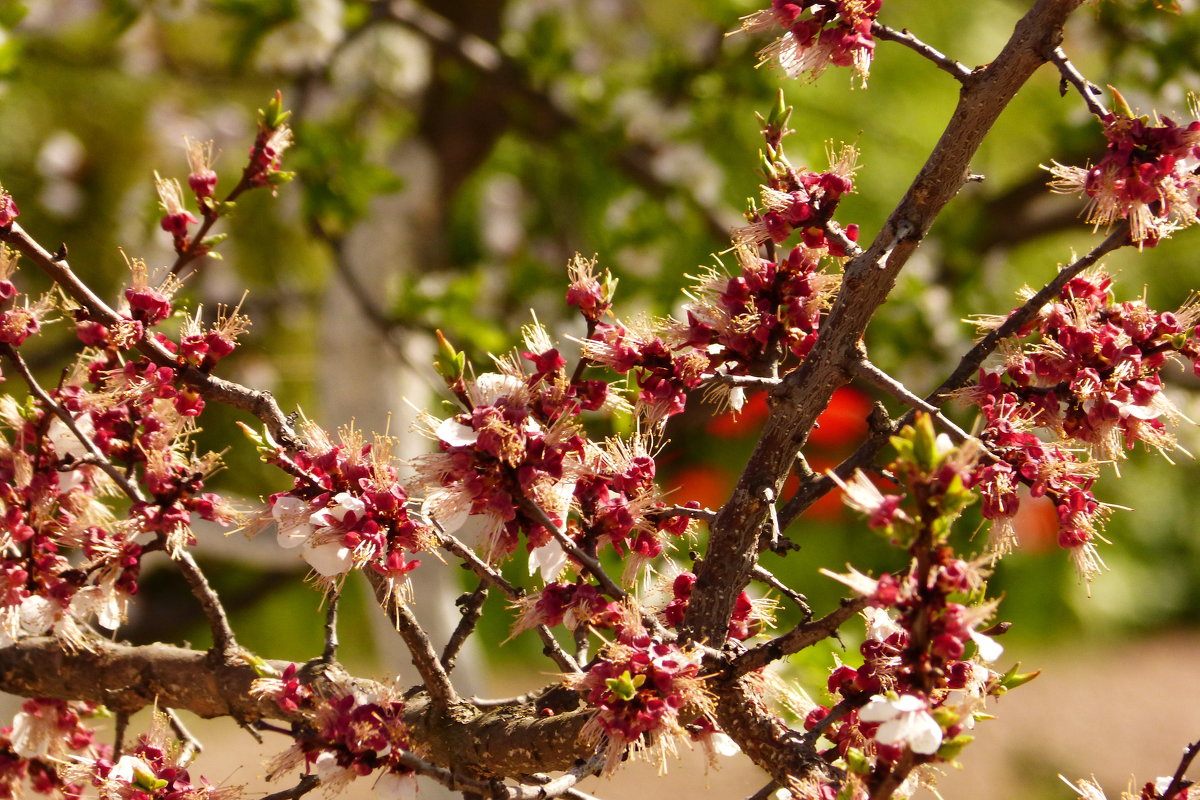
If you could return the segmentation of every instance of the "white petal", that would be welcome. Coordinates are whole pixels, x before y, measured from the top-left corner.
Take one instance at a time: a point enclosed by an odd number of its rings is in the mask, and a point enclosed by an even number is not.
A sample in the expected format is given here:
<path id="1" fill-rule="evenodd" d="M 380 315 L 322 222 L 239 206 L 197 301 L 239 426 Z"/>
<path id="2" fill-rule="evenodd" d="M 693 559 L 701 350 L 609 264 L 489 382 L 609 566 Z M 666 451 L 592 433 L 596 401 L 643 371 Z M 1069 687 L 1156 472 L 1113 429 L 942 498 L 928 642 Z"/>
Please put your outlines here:
<path id="1" fill-rule="evenodd" d="M 998 659 L 1002 655 L 1004 648 L 992 638 L 983 634 L 971 632 L 970 637 L 977 647 L 979 657 L 986 662 L 992 662 Z"/>
<path id="2" fill-rule="evenodd" d="M 23 711 L 14 716 L 10 738 L 12 749 L 19 756 L 23 758 L 31 758 L 45 755 L 44 749 L 38 745 L 46 745 L 46 737 L 37 737 L 35 729 L 38 721 L 31 715 Z"/>
<path id="3" fill-rule="evenodd" d="M 905 713 L 924 710 L 927 707 L 925 701 L 914 695 L 901 695 L 892 705 L 896 712 Z"/>
<path id="4" fill-rule="evenodd" d="M 282 496 L 276 499 L 272 507 L 272 515 L 275 520 L 279 521 L 283 521 L 290 518 L 302 516 L 307 517 L 310 512 L 308 503 L 302 499 L 290 496 Z"/>
<path id="5" fill-rule="evenodd" d="M 859 712 L 859 720 L 866 722 L 885 722 L 897 717 L 898 712 L 893 703 L 881 695 L 876 695 Z"/>
<path id="6" fill-rule="evenodd" d="M 332 541 L 315 547 L 310 544 L 306 544 L 302 556 L 316 572 L 325 577 L 330 577 L 342 574 L 348 571 L 352 564 L 351 550 L 338 541 Z"/>
<path id="7" fill-rule="evenodd" d="M 374 788 L 376 795 L 383 800 L 411 800 L 417 796 L 417 783 L 415 774 L 401 775 L 391 771 L 386 771 L 376 782 Z"/>
<path id="8" fill-rule="evenodd" d="M 718 755 L 728 757 L 732 757 L 737 755 L 741 752 L 740 748 L 732 738 L 721 732 L 715 732 L 710 735 L 710 742 L 714 752 Z"/>
<path id="9" fill-rule="evenodd" d="M 286 527 L 280 526 L 277 532 L 277 542 L 279 546 L 285 549 L 289 549 L 294 548 L 303 544 L 309 539 L 314 532 L 313 526 L 307 522 L 300 522 Z"/>
<path id="10" fill-rule="evenodd" d="M 471 503 L 462 490 L 448 488 L 431 492 L 422 503 L 422 514 L 437 522 L 445 533 L 453 534 L 460 530 L 471 515 Z"/>
<path id="11" fill-rule="evenodd" d="M 453 418 L 448 418 L 438 425 L 435 431 L 437 438 L 451 446 L 464 446 L 474 444 L 478 438 L 478 433 L 468 426 L 458 422 Z"/>
<path id="12" fill-rule="evenodd" d="M 567 556 L 557 540 L 552 539 L 546 544 L 533 550 L 529 556 L 529 571 L 531 575 L 536 571 L 540 570 L 542 580 L 548 583 L 555 580 L 567 562 Z"/>
<path id="13" fill-rule="evenodd" d="M 47 633 L 53 626 L 57 618 L 59 609 L 56 603 L 37 595 L 31 595 L 20 602 L 20 626 L 24 633 L 32 635 L 39 635 Z"/>

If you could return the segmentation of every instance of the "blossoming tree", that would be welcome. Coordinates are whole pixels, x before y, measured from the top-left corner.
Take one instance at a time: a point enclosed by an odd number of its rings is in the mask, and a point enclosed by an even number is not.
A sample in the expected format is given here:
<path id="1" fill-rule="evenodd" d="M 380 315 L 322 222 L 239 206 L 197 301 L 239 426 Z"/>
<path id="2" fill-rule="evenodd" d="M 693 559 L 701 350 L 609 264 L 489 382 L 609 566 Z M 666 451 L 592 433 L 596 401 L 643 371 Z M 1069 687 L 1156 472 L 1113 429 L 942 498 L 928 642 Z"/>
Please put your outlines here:
<path id="1" fill-rule="evenodd" d="M 779 1 L 742 21 L 746 35 L 775 34 L 761 56 L 791 80 L 847 66 L 865 86 L 878 42 L 909 48 L 960 85 L 959 104 L 920 172 L 868 244 L 837 206 L 855 188 L 856 148 L 833 146 L 827 168 L 798 166 L 784 152 L 791 110 L 782 102 L 762 117 L 761 194 L 731 237 L 730 257 L 694 278 L 678 318 L 625 317 L 610 273 L 577 256 L 564 277 L 565 302 L 583 318 L 574 341 L 531 321 L 511 352 L 475 366 L 443 336 L 435 360 L 452 410 L 419 420 L 429 451 L 404 465 L 392 456 L 396 440 L 343 427 L 338 434 L 279 408 L 271 394 L 218 377 L 221 365 L 249 327 L 240 309 L 177 309 L 182 277 L 203 269 L 222 239 L 215 231 L 245 192 L 274 192 L 287 183 L 288 115 L 278 94 L 261 112 L 248 159 L 234 188 L 220 191 L 211 145 L 190 142 L 188 184 L 155 176 L 174 263 L 154 271 L 136 257 L 120 302 L 107 303 L 68 261 L 66 247 L 50 252 L 18 222 L 20 197 L 0 195 L 0 360 L 13 392 L 1 398 L 0 687 L 28 698 L 0 740 L 0 791 L 70 797 L 95 791 L 103 798 L 213 798 L 238 792 L 188 774 L 195 745 L 174 712 L 226 717 L 287 739 L 270 768 L 283 799 L 366 780 L 384 797 L 410 796 L 420 775 L 472 797 L 586 797 L 578 782 L 640 756 L 666 764 L 681 741 L 695 741 L 715 754 L 743 751 L 771 779 L 754 797 L 905 798 L 968 747 L 989 702 L 1031 678 L 1002 664 L 1003 606 L 986 592 L 989 569 L 1017 545 L 1018 511 L 1029 502 L 1053 506 L 1060 545 L 1087 582 L 1102 568 L 1101 531 L 1108 512 L 1093 489 L 1137 443 L 1170 453 L 1179 413 L 1162 390 L 1164 367 L 1200 361 L 1196 305 L 1161 312 L 1120 292 L 1100 262 L 1119 247 L 1147 249 L 1197 221 L 1200 123 L 1135 113 L 1115 89 L 1107 96 L 1076 70 L 1062 46 L 1064 25 L 1083 0 L 1036 0 L 992 61 L 972 69 L 880 20 L 881 0 Z M 1095 119 L 1103 154 L 1094 165 L 1049 165 L 1054 190 L 1086 196 L 1086 218 L 1105 238 L 997 315 L 978 317 L 981 337 L 940 384 L 922 397 L 873 364 L 864 331 L 944 207 L 970 177 L 970 160 L 1003 109 L 1037 69 L 1050 63 Z M 193 553 L 197 519 L 273 537 L 281 551 L 299 552 L 327 606 L 325 647 L 305 663 L 284 663 L 245 648 Z M 768 393 L 770 412 L 732 495 L 715 510 L 668 493 L 655 477 L 665 424 L 701 392 L 737 410 L 751 392 Z M 875 576 L 853 568 L 812 578 L 842 583 L 847 595 L 835 608 L 810 608 L 803 592 L 764 569 L 762 554 L 789 552 L 788 526 L 828 492 L 838 492 L 894 550 L 893 567 Z M 535 637 L 560 677 L 535 694 L 494 703 L 470 699 L 455 686 L 454 667 L 491 594 L 509 601 L 512 635 Z M 338 663 L 338 600 L 360 572 L 409 652 L 421 681 L 413 687 L 352 676 Z M 213 642 L 208 650 L 117 642 L 148 559 L 168 561 L 206 614 Z M 236 438 L 279 474 L 280 488 L 259 508 L 242 508 L 204 488 L 221 459 L 193 446 L 197 420 L 215 403 L 246 414 Z M 908 407 L 894 417 L 880 404 L 857 451 L 821 475 L 804 460 L 805 442 L 835 390 L 853 380 Z M 411 611 L 410 574 L 431 557 L 459 562 L 479 580 L 445 642 L 425 630 Z M 817 700 L 780 685 L 772 666 L 850 627 L 866 625 L 858 655 L 835 662 Z M 74 327 L 80 352 L 55 386 L 43 386 L 21 352 L 51 319 Z M 1187 798 L 1193 745 L 1168 776 L 1139 789 L 1144 800 Z M 977 553 L 952 532 L 961 512 L 976 501 L 992 533 Z M 757 582 L 800 610 L 800 624 L 774 629 L 770 603 L 747 592 Z M 89 723 L 103 704 L 118 717 L 115 741 L 100 741 Z M 147 732 L 126 731 L 128 715 L 151 704 L 159 710 Z M 972 434 L 942 412 L 951 401 L 980 421 Z M 18 268 L 42 272 L 54 288 L 34 295 Z M 528 560 L 528 579 L 515 580 L 506 563 Z M 1093 783 L 1070 784 L 1081 797 L 1100 796 Z"/>

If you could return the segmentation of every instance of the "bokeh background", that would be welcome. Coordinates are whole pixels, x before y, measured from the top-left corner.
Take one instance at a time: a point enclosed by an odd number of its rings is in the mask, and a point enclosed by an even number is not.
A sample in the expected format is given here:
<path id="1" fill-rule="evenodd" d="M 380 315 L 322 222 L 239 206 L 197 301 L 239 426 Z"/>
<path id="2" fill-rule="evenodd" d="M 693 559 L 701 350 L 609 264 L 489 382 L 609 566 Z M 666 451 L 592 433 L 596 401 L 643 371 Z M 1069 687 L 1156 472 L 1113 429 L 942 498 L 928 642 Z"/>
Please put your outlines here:
<path id="1" fill-rule="evenodd" d="M 332 430 L 354 419 L 360 428 L 404 433 L 414 407 L 437 407 L 439 383 L 427 365 L 432 331 L 439 329 L 486 369 L 487 353 L 505 351 L 532 313 L 565 336 L 583 333 L 564 305 L 565 264 L 574 253 L 593 254 L 618 277 L 621 313 L 677 313 L 688 276 L 718 261 L 747 197 L 758 194 L 756 113 L 769 109 L 782 77 L 754 66 L 761 38 L 725 35 L 759 6 L 746 0 L 450 0 L 371 2 L 355 0 L 36 0 L 0 4 L 0 181 L 22 207 L 21 223 L 49 248 L 65 241 L 76 271 L 115 297 L 126 272 L 120 249 L 153 265 L 171 261 L 170 238 L 161 231 L 152 173 L 185 178 L 184 137 L 215 142 L 223 188 L 233 186 L 253 135 L 254 113 L 278 88 L 295 114 L 296 143 L 285 159 L 298 179 L 277 194 L 248 194 L 227 226 L 230 237 L 183 293 L 209 308 L 241 302 L 256 326 L 224 374 L 274 394 Z M 1004 661 L 1046 670 L 1034 683 L 1004 699 L 943 787 L 946 797 L 1070 797 L 1055 775 L 1097 775 L 1113 797 L 1135 772 L 1142 781 L 1170 772 L 1184 743 L 1199 737 L 1200 547 L 1191 510 L 1198 473 L 1190 456 L 1138 453 L 1098 487 L 1101 500 L 1137 511 L 1114 513 L 1102 554 L 1110 570 L 1086 587 L 1054 543 L 1054 521 L 1033 512 L 1021 527 L 1022 549 L 998 567 L 991 586 L 1012 626 Z M 1043 163 L 1081 164 L 1103 149 L 1098 126 L 1045 68 L 1005 112 L 972 166 L 986 180 L 968 184 L 946 210 L 867 335 L 872 358 L 921 394 L 939 383 L 972 338 L 971 314 L 1005 314 L 1024 284 L 1040 284 L 1099 239 L 1079 218 L 1080 201 L 1048 194 Z M 785 84 L 796 133 L 786 143 L 792 162 L 823 169 L 829 141 L 858 145 L 863 166 L 837 217 L 872 237 L 939 136 L 957 95 L 954 81 L 902 47 L 881 42 L 868 89 L 853 89 L 846 71 L 831 69 L 816 85 Z M 1179 116 L 1196 81 L 1200 19 L 1191 0 L 1174 14 L 1139 0 L 1088 4 L 1074 18 L 1064 47 L 1092 81 L 1117 85 L 1136 110 Z M 269 657 L 304 660 L 320 651 L 319 595 L 301 582 L 303 566 L 266 536 L 251 540 L 204 534 L 200 552 L 245 644 Z M 762 420 L 762 397 L 735 420 L 697 402 L 673 424 L 659 473 L 680 499 L 721 504 Z M 805 591 L 818 611 L 835 604 L 840 588 L 815 569 L 895 569 L 895 557 L 830 497 L 787 531 L 802 549 L 767 565 Z M 970 66 L 991 60 L 1028 4 L 1023 0 L 947 3 L 889 0 L 880 16 Z M 1185 231 L 1151 251 L 1117 253 L 1106 262 L 1124 299 L 1143 295 L 1160 309 L 1179 307 L 1200 283 L 1193 236 Z M 547 681 L 529 636 L 503 641 L 512 614 L 496 602 L 463 677 L 482 695 L 521 691 Z M 205 643 L 204 619 L 169 570 L 148 573 L 128 640 Z M 408 666 L 353 583 L 343 610 L 343 657 L 353 668 L 382 677 Z M 853 386 L 837 393 L 806 453 L 815 470 L 835 465 L 858 438 L 874 394 Z M 236 442 L 214 487 L 253 501 L 287 485 Z M 738 763 L 706 777 L 694 759 L 673 772 L 695 796 L 736 797 L 761 784 Z M 457 571 L 421 568 L 417 610 L 431 620 L 469 585 Z M 791 659 L 785 673 L 818 696 L 832 653 L 816 647 Z M 40 371 L 57 377 L 73 350 L 64 330 L 33 354 Z M 200 445 L 220 450 L 230 442 L 234 413 L 212 408 Z M 1180 370 L 1170 395 L 1191 417 L 1200 418 L 1196 381 Z M 967 514 L 961 534 L 982 544 L 978 520 Z M 1191 428 L 1178 432 L 1185 448 L 1200 453 L 1200 439 Z M 621 797 L 628 785 L 597 783 L 592 792 Z M 252 764 L 231 774 L 240 783 L 262 771 Z M 223 765 L 220 746 L 201 757 Z"/>

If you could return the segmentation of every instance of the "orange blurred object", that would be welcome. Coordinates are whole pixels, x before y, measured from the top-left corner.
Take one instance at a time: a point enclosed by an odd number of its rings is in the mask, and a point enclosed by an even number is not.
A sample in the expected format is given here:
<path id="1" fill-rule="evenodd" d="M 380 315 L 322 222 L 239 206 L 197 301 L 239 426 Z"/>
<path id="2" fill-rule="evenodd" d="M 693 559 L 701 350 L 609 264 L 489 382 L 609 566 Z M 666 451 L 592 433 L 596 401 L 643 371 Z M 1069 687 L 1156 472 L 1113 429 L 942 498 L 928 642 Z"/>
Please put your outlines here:
<path id="1" fill-rule="evenodd" d="M 866 419 L 871 409 L 870 399 L 859 390 L 844 385 L 835 391 L 828 406 L 818 417 L 817 424 L 809 438 L 809 443 L 822 448 L 839 448 L 855 442 L 865 436 L 868 427 Z M 759 391 L 749 395 L 743 409 L 735 416 L 731 410 L 713 418 L 707 425 L 707 432 L 719 438 L 732 439 L 748 436 L 758 429 L 768 412 L 765 391 Z"/>

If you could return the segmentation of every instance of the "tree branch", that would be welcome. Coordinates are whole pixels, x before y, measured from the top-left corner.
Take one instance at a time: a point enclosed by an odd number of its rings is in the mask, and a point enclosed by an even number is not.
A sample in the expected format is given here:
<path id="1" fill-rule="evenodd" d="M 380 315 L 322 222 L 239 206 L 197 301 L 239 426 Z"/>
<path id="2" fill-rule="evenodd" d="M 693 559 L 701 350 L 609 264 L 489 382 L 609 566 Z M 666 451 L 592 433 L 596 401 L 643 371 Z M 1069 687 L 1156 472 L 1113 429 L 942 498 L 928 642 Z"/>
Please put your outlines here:
<path id="1" fill-rule="evenodd" d="M 205 399 L 229 405 L 251 414 L 264 423 L 278 442 L 287 447 L 296 445 L 296 437 L 289 422 L 269 392 L 253 390 L 242 385 L 212 376 L 178 359 L 155 340 L 145 336 L 137 345 L 138 350 L 156 364 L 172 368 L 178 378 L 198 391 Z M 125 319 L 109 306 L 76 276 L 65 259 L 57 259 L 24 231 L 20 224 L 13 222 L 8 228 L 0 228 L 0 240 L 11 245 L 19 252 L 30 260 L 88 312 L 92 318 L 106 325 L 115 325 Z"/>
<path id="2" fill-rule="evenodd" d="M 414 664 L 434 704 L 444 707 L 457 703 L 459 699 L 446 670 L 433 648 L 429 638 L 405 603 L 400 600 L 394 586 L 385 578 L 373 570 L 368 569 L 363 571 L 373 589 L 377 600 L 404 641 L 411 655 Z"/>
<path id="3" fill-rule="evenodd" d="M 946 56 L 936 49 L 917 38 L 906 29 L 897 30 L 877 22 L 873 22 L 871 28 L 872 35 L 876 38 L 895 42 L 904 45 L 932 63 L 940 69 L 946 72 L 960 82 L 966 81 L 971 76 L 971 70 L 959 62 Z"/>
<path id="4" fill-rule="evenodd" d="M 775 401 L 754 452 L 731 497 L 711 527 L 709 551 L 697 573 L 697 581 L 683 628 L 695 640 L 720 641 L 738 594 L 745 585 L 758 556 L 758 533 L 767 522 L 772 505 L 764 500 L 764 488 L 778 494 L 820 411 L 825 408 L 834 391 L 849 380 L 849 371 L 867 324 L 890 292 L 898 275 L 940 212 L 968 178 L 971 159 L 1003 109 L 1039 66 L 1045 63 L 1060 42 L 1066 18 L 1083 0 L 1039 0 L 1019 22 L 1007 44 L 993 62 L 976 70 L 963 84 L 956 110 L 928 160 L 869 248 L 846 265 L 840 290 L 811 353 L 771 394 Z"/>

